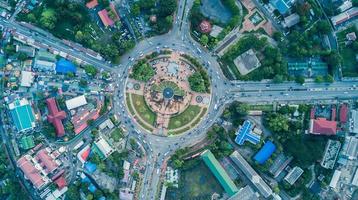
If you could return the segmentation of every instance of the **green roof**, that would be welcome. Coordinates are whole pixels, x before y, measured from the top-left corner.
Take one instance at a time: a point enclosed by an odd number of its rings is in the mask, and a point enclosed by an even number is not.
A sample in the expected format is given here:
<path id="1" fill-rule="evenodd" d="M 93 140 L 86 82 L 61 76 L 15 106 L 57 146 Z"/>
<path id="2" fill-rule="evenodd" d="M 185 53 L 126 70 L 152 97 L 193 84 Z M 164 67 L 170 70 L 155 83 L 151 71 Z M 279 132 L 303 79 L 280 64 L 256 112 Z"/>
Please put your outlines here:
<path id="1" fill-rule="evenodd" d="M 35 146 L 34 141 L 32 136 L 24 136 L 23 138 L 22 136 L 20 143 L 22 148 L 26 150 L 29 149 L 33 148 Z"/>
<path id="2" fill-rule="evenodd" d="M 35 119 L 34 114 L 30 105 L 29 104 L 25 105 L 20 105 L 20 101 L 16 101 L 13 109 L 10 109 L 10 113 L 12 117 L 14 123 L 16 127 L 19 132 L 22 131 L 33 128 L 33 124 L 35 121 Z"/>
<path id="3" fill-rule="evenodd" d="M 237 191 L 238 193 L 238 189 L 234 183 L 220 164 L 210 150 L 205 150 L 201 155 L 201 157 L 205 163 L 217 179 L 224 189 L 226 193 L 230 196 L 234 195 Z"/>

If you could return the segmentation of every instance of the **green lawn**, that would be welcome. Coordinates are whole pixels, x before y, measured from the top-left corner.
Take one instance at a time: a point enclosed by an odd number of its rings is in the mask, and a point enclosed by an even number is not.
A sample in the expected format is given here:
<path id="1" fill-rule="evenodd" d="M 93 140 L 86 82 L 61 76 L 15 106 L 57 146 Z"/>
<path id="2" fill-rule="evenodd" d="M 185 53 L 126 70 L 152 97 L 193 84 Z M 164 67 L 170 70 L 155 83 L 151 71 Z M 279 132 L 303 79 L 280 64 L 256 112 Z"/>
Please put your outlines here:
<path id="1" fill-rule="evenodd" d="M 166 200 L 182 200 L 180 199 L 186 200 L 191 199 L 189 200 L 200 199 L 210 199 L 211 195 L 216 192 L 216 193 L 221 194 L 223 193 L 223 189 L 218 182 L 214 176 L 206 166 L 203 161 L 200 161 L 199 164 L 190 169 L 186 170 L 180 172 L 179 189 L 170 189 L 167 191 Z"/>
<path id="2" fill-rule="evenodd" d="M 255 110 L 268 111 L 272 111 L 273 109 L 273 105 L 269 104 L 264 104 L 266 105 L 249 105 L 249 110 Z"/>
<path id="3" fill-rule="evenodd" d="M 179 128 L 188 124 L 198 115 L 200 114 L 201 107 L 196 105 L 189 105 L 187 109 L 185 111 L 178 115 L 171 118 L 170 119 L 168 127 L 170 129 L 174 129 Z"/>
<path id="4" fill-rule="evenodd" d="M 355 58 L 356 54 L 353 49 L 348 47 L 343 47 L 345 48 L 341 48 L 340 55 L 341 53 L 343 63 L 343 67 L 342 72 L 343 70 L 343 76 L 349 76 L 347 77 L 354 76 L 358 76 L 358 63 Z"/>
<path id="5" fill-rule="evenodd" d="M 120 128 L 116 128 L 111 134 L 111 138 L 116 142 L 120 141 L 120 139 L 124 138 L 124 136 L 122 130 Z"/>
<path id="6" fill-rule="evenodd" d="M 146 103 L 143 95 L 131 94 L 130 94 L 131 96 L 133 109 L 135 109 L 140 116 L 141 120 L 142 119 L 149 124 L 154 125 L 154 124 L 156 121 L 156 113 L 155 113 L 152 111 L 151 110 Z"/>

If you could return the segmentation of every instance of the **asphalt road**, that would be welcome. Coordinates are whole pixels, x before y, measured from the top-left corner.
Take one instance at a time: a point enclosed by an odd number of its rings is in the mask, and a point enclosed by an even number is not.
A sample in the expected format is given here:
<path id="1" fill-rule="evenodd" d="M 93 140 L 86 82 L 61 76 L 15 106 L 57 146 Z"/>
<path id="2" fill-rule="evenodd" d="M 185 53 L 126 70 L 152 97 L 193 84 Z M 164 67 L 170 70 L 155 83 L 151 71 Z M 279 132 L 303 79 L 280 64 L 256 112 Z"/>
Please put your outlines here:
<path id="1" fill-rule="evenodd" d="M 54 37 L 50 34 L 38 34 L 36 30 L 24 26 L 19 22 L 11 22 L 1 19 L 0 24 L 36 41 L 46 45 L 50 48 L 67 53 L 88 63 L 102 69 L 106 69 L 116 76 L 116 81 L 117 89 L 114 94 L 114 107 L 113 112 L 119 116 L 130 136 L 136 138 L 137 142 L 146 150 L 147 165 L 142 184 L 141 191 L 139 195 L 140 199 L 154 199 L 159 192 L 158 184 L 160 179 L 161 172 L 160 171 L 164 161 L 178 149 L 200 142 L 205 137 L 207 129 L 219 118 L 226 104 L 236 100 L 251 103 L 267 103 L 278 102 L 282 103 L 293 102 L 307 102 L 311 103 L 325 100 L 350 99 L 358 97 L 358 92 L 355 86 L 358 85 L 358 81 L 337 82 L 330 84 L 324 84 L 308 83 L 301 85 L 291 82 L 279 84 L 272 84 L 265 82 L 243 82 L 239 81 L 231 82 L 226 79 L 222 73 L 216 58 L 191 38 L 189 29 L 188 16 L 193 0 L 180 0 L 173 28 L 169 33 L 140 41 L 133 50 L 122 56 L 121 63 L 117 66 L 113 66 L 107 62 L 88 55 L 84 52 L 72 48 L 59 39 Z M 207 115 L 202 120 L 197 127 L 181 135 L 170 137 L 163 137 L 147 133 L 132 119 L 126 108 L 123 97 L 129 68 L 133 65 L 134 61 L 139 58 L 141 54 L 147 54 L 165 48 L 172 49 L 175 51 L 183 52 L 201 60 L 207 69 L 208 73 L 211 78 L 213 95 Z M 71 148 L 72 143 L 66 144 Z M 88 133 L 82 135 L 88 135 Z"/>

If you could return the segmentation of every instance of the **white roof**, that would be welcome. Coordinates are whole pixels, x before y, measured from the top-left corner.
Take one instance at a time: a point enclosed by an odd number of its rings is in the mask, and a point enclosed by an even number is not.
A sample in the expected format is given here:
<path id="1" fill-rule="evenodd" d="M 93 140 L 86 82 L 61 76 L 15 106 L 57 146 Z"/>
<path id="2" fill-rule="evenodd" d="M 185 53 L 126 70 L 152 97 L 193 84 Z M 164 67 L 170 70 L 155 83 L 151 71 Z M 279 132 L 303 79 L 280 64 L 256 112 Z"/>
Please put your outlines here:
<path id="1" fill-rule="evenodd" d="M 354 176 L 352 181 L 352 185 L 357 186 L 358 186 L 358 167 L 357 169 Z"/>
<path id="2" fill-rule="evenodd" d="M 114 151 L 112 147 L 110 146 L 106 140 L 101 137 L 100 136 L 99 140 L 96 141 L 95 144 L 98 148 L 105 156 L 106 157 L 107 157 Z"/>
<path id="3" fill-rule="evenodd" d="M 103 122 L 103 123 L 99 125 L 99 129 L 102 130 L 108 127 L 110 129 L 114 128 L 114 126 L 113 122 L 109 119 L 107 119 L 107 120 Z"/>
<path id="4" fill-rule="evenodd" d="M 21 98 L 23 99 L 18 99 L 8 105 L 9 109 L 11 110 L 16 108 L 19 107 L 27 105 L 29 105 L 29 101 L 25 98 Z"/>
<path id="5" fill-rule="evenodd" d="M 21 74 L 21 81 L 20 85 L 23 87 L 31 87 L 32 82 L 33 84 L 34 77 L 33 72 L 26 71 L 22 71 Z"/>
<path id="6" fill-rule="evenodd" d="M 74 109 L 87 104 L 87 103 L 86 99 L 84 95 L 83 95 L 67 100 L 66 103 L 65 101 L 67 109 L 72 110 L 70 109 Z"/>
<path id="7" fill-rule="evenodd" d="M 335 170 L 335 171 L 332 177 L 331 181 L 329 185 L 331 188 L 336 188 L 337 184 L 341 174 L 341 171 L 339 170 Z"/>
<path id="8" fill-rule="evenodd" d="M 55 70 L 55 68 L 56 64 L 53 62 L 42 60 L 35 60 L 34 67 L 35 68 L 45 68 L 49 70 Z"/>
<path id="9" fill-rule="evenodd" d="M 125 160 L 123 164 L 123 169 L 125 170 L 129 170 L 130 168 L 130 163 L 129 162 Z"/>

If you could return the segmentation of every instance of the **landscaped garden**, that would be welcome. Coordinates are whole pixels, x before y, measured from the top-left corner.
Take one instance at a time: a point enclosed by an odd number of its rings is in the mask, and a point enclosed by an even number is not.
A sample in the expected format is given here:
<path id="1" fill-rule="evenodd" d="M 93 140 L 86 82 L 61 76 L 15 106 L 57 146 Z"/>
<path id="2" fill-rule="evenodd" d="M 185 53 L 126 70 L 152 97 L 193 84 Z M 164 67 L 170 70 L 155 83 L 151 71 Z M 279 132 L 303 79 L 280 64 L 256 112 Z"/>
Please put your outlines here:
<path id="1" fill-rule="evenodd" d="M 347 28 L 347 29 L 337 33 L 337 39 L 339 44 L 340 50 L 340 54 L 342 58 L 342 70 L 343 76 L 354 77 L 358 76 L 358 62 L 356 58 L 356 57 L 358 50 L 358 41 L 355 41 L 349 44 L 346 44 L 347 41 L 346 36 L 348 33 L 352 33 L 353 31 L 357 36 L 358 34 L 358 30 L 354 27 L 356 26 L 352 26 Z"/>
<path id="2" fill-rule="evenodd" d="M 131 108 L 135 109 L 136 113 L 139 115 L 140 119 L 144 120 L 147 123 L 151 125 L 154 125 L 156 120 L 156 113 L 155 113 L 149 108 L 145 102 L 144 95 L 130 94 L 130 96 L 132 104 L 133 107 Z"/>
<path id="3" fill-rule="evenodd" d="M 193 119 L 200 114 L 201 108 L 201 107 L 194 105 L 189 105 L 189 106 L 185 111 L 180 114 L 176 116 L 171 117 L 168 128 L 170 129 L 174 129 L 182 127 L 182 126 L 190 123 Z"/>

